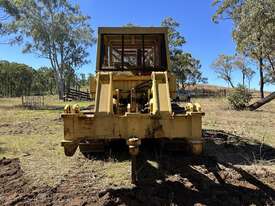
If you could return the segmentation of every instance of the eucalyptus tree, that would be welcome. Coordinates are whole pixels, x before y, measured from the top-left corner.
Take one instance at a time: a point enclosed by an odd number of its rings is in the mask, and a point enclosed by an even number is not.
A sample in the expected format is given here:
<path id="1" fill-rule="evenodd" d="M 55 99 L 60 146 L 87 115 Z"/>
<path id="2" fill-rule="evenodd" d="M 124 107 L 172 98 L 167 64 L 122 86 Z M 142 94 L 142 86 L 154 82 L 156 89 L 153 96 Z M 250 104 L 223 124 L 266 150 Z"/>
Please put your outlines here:
<path id="1" fill-rule="evenodd" d="M 12 45 L 22 41 L 22 36 L 21 34 L 13 35 L 17 32 L 17 28 L 13 27 L 12 27 L 7 23 L 12 19 L 19 19 L 20 17 L 18 8 L 14 5 L 12 0 L 0 0 L 0 44 L 10 44 Z"/>
<path id="2" fill-rule="evenodd" d="M 249 90 L 251 87 L 250 88 L 251 82 L 255 74 L 255 71 L 251 69 L 249 69 L 245 71 L 247 73 L 245 74 L 247 79 L 248 85 Z"/>
<path id="3" fill-rule="evenodd" d="M 251 81 L 252 76 L 253 78 L 253 73 L 254 71 L 249 67 L 248 66 L 248 62 L 244 56 L 242 55 L 235 55 L 233 58 L 233 67 L 234 67 L 241 72 L 242 78 L 242 84 L 244 88 L 245 86 L 245 81 L 246 79 Z M 250 82 L 249 83 L 250 85 Z"/>
<path id="4" fill-rule="evenodd" d="M 170 17 L 166 17 L 161 23 L 161 26 L 166 27 L 168 27 L 168 35 L 169 49 L 171 65 L 172 71 L 175 75 L 177 78 L 178 85 L 181 85 L 183 88 L 185 84 L 195 84 L 199 82 L 203 82 L 203 83 L 207 81 L 207 79 L 202 76 L 201 67 L 199 60 L 193 58 L 191 54 L 190 53 L 186 53 L 182 50 L 182 46 L 186 43 L 185 39 L 178 30 L 180 24 Z"/>
<path id="5" fill-rule="evenodd" d="M 161 23 L 161 26 L 166 27 L 168 27 L 168 38 L 170 55 L 172 56 L 173 55 L 180 50 L 182 50 L 181 47 L 186 43 L 185 39 L 178 30 L 180 24 L 171 17 L 165 17 Z"/>
<path id="6" fill-rule="evenodd" d="M 0 96 L 17 96 L 37 94 L 56 94 L 56 84 L 52 68 L 42 67 L 36 70 L 27 65 L 13 62 L 4 61 L 0 61 Z"/>
<path id="7" fill-rule="evenodd" d="M 216 22 L 223 19 L 232 19 L 234 24 L 233 33 L 233 37 L 237 45 L 237 50 L 242 53 L 254 59 L 258 62 L 259 73 L 260 79 L 260 89 L 261 97 L 264 98 L 264 86 L 265 82 L 264 71 L 265 64 L 268 64 L 270 68 L 272 64 L 271 60 L 274 56 L 274 52 L 275 46 L 274 40 L 275 36 L 275 0 L 215 0 L 212 4 L 218 7 L 212 19 Z"/>
<path id="8" fill-rule="evenodd" d="M 77 76 L 74 69 L 72 67 L 68 67 L 64 74 L 65 78 L 65 89 L 68 90 L 69 88 L 74 87 L 77 85 L 78 85 L 77 80 Z"/>
<path id="9" fill-rule="evenodd" d="M 201 66 L 199 60 L 194 59 L 190 53 L 185 53 L 179 50 L 175 52 L 173 56 L 171 58 L 171 68 L 173 73 L 174 73 L 177 78 L 177 83 L 183 87 L 183 89 L 186 84 L 191 84 L 193 85 L 199 83 L 206 83 L 207 79 L 206 78 L 202 76 L 202 74 L 200 70 Z"/>
<path id="10" fill-rule="evenodd" d="M 31 86 L 33 82 L 33 69 L 30 67 L 24 64 L 15 63 L 11 63 L 7 61 L 0 61 L 0 92 L 1 96 L 16 96 L 27 95 L 31 93 Z"/>
<path id="11" fill-rule="evenodd" d="M 13 13 L 8 10 L 5 5 L 1 4 L 0 5 L 6 13 L 13 17 L 10 21 L 5 23 L 5 28 L 15 32 L 15 35 L 25 37 L 20 41 L 24 45 L 23 52 L 30 52 L 35 54 L 39 57 L 48 59 L 53 69 L 60 99 L 64 96 L 65 74 L 80 67 L 88 62 L 87 58 L 88 54 L 87 49 L 96 41 L 93 37 L 93 31 L 89 23 L 90 17 L 82 14 L 78 5 L 74 5 L 66 0 L 13 0 L 8 2 L 10 2 L 11 6 L 17 9 L 19 16 L 19 18 Z"/>
<path id="12" fill-rule="evenodd" d="M 235 88 L 235 86 L 233 82 L 233 78 L 232 75 L 234 68 L 233 64 L 234 60 L 234 58 L 233 56 L 221 54 L 222 55 L 219 55 L 217 59 L 213 62 L 211 66 L 214 70 L 216 73 L 218 78 L 222 79 L 228 83 L 232 88 Z"/>
<path id="13" fill-rule="evenodd" d="M 53 71 L 51 68 L 46 67 L 42 67 L 36 70 L 33 70 L 33 77 L 32 92 L 38 94 L 52 94 L 50 95 L 56 94 L 56 84 Z"/>

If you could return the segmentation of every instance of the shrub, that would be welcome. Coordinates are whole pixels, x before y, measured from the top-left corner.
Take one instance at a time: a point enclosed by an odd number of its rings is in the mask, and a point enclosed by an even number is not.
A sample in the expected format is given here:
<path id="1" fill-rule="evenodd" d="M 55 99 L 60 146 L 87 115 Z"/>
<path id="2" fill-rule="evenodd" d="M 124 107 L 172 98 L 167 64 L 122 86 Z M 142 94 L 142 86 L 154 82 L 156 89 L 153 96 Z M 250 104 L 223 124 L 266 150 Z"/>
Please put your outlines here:
<path id="1" fill-rule="evenodd" d="M 229 103 L 233 109 L 238 110 L 244 110 L 249 103 L 252 98 L 252 94 L 243 86 L 242 85 L 238 85 L 234 90 L 235 91 L 231 92 L 227 98 L 229 102 Z"/>

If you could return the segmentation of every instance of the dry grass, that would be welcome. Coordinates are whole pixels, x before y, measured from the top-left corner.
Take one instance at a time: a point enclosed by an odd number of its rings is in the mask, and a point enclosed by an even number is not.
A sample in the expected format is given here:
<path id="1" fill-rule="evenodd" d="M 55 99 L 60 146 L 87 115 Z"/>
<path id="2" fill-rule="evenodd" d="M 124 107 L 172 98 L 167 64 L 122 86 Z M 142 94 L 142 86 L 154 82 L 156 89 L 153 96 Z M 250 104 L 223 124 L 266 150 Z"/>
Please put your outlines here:
<path id="1" fill-rule="evenodd" d="M 71 159 L 64 156 L 63 148 L 59 145 L 63 137 L 63 124 L 60 115 L 62 112 L 62 108 L 66 103 L 58 100 L 56 96 L 51 96 L 45 98 L 45 103 L 50 106 L 61 109 L 47 110 L 29 110 L 21 107 L 21 98 L 8 98 L 0 99 L 0 158 L 5 157 L 11 158 L 15 157 L 19 157 L 22 163 L 22 166 L 26 174 L 26 176 L 33 180 L 35 185 L 44 184 L 53 185 L 58 184 L 73 167 L 76 167 L 77 157 Z M 78 104 L 83 107 L 90 105 L 92 103 L 86 102 Z M 74 104 L 78 102 L 70 102 L 70 104 Z"/>
<path id="2" fill-rule="evenodd" d="M 203 128 L 208 129 L 224 130 L 224 131 L 238 135 L 242 137 L 250 138 L 262 141 L 275 147 L 275 138 L 274 140 L 275 132 L 275 100 L 265 105 L 256 111 L 237 111 L 231 110 L 226 99 L 224 98 L 201 98 L 199 99 L 194 99 L 193 102 L 199 102 L 202 106 L 202 108 L 205 112 L 205 116 L 203 119 Z"/>
<path id="3" fill-rule="evenodd" d="M 63 124 L 60 115 L 63 109 L 51 110 L 29 110 L 19 107 L 21 103 L 21 98 L 7 98 L 5 99 L 0 99 L 0 158 L 5 157 L 9 158 L 16 157 L 20 157 L 21 165 L 27 178 L 31 180 L 34 185 L 57 185 L 66 178 L 76 175 L 87 174 L 91 179 L 96 178 L 101 180 L 96 183 L 100 188 L 104 185 L 126 185 L 130 186 L 130 164 L 129 160 L 117 162 L 112 159 L 107 161 L 93 160 L 84 159 L 80 153 L 71 158 L 66 157 L 60 144 L 63 137 Z M 265 136 L 265 142 L 271 145 L 275 146 L 274 134 L 275 136 L 275 101 L 263 107 L 260 111 L 254 112 L 244 111 L 240 112 L 232 111 L 228 107 L 225 99 L 216 99 L 197 99 L 193 101 L 201 103 L 203 109 L 206 113 L 203 122 L 203 127 L 210 129 L 220 129 L 243 136 L 260 140 Z M 58 101 L 56 97 L 52 96 L 46 98 L 46 104 L 53 106 L 64 106 L 66 103 Z M 90 103 L 81 103 L 80 106 L 88 106 Z M 74 101 L 69 104 L 74 104 Z"/>

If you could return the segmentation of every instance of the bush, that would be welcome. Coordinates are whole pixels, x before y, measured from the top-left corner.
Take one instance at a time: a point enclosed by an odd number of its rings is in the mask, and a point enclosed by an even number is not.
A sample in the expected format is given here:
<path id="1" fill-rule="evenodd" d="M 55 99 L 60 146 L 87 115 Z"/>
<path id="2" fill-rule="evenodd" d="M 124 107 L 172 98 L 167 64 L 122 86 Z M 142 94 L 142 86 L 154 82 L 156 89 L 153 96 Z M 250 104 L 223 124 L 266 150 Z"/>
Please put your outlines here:
<path id="1" fill-rule="evenodd" d="M 236 87 L 232 93 L 231 92 L 227 98 L 229 102 L 229 103 L 233 109 L 238 110 L 244 110 L 247 106 L 252 98 L 252 94 L 243 86 L 242 85 L 238 85 L 238 87 Z"/>

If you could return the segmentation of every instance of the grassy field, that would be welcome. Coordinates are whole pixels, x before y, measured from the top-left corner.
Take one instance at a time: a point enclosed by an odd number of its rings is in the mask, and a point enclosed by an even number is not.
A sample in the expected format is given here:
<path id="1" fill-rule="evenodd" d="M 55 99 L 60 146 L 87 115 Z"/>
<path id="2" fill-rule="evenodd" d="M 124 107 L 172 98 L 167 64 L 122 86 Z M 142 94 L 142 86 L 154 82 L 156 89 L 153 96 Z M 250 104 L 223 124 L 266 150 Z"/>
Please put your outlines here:
<path id="1" fill-rule="evenodd" d="M 69 176 L 79 175 L 85 173 L 87 173 L 91 179 L 96 178 L 101 179 L 95 183 L 99 186 L 106 185 L 130 185 L 130 160 L 120 161 L 119 162 L 112 158 L 106 161 L 88 161 L 79 153 L 71 158 L 65 157 L 60 142 L 63 137 L 63 124 L 60 115 L 62 112 L 62 108 L 66 103 L 58 100 L 55 96 L 45 98 L 45 103 L 56 109 L 46 110 L 30 110 L 20 107 L 21 102 L 21 98 L 5 98 L 0 99 L 0 158 L 5 157 L 10 158 L 19 157 L 26 176 L 34 186 L 41 185 L 57 185 Z M 193 102 L 199 102 L 206 114 L 203 120 L 203 129 L 210 129 L 221 130 L 250 139 L 255 139 L 271 146 L 275 147 L 275 103 L 274 101 L 255 112 L 245 111 L 238 112 L 230 110 L 227 103 L 224 98 L 194 99 Z M 89 106 L 89 102 L 80 103 L 81 107 Z M 70 102 L 71 105 L 76 102 Z"/>
<path id="2" fill-rule="evenodd" d="M 0 98 L 0 159 L 4 157 L 9 158 L 13 158 L 20 157 L 21 165 L 26 175 L 36 186 L 45 184 L 53 186 L 59 183 L 64 179 L 69 172 L 71 175 L 76 174 L 86 168 L 96 173 L 98 169 L 103 176 L 106 169 L 110 178 L 115 174 L 117 169 L 121 170 L 121 168 L 126 169 L 125 173 L 128 174 L 130 169 L 127 162 L 121 162 L 115 165 L 115 167 L 110 167 L 112 160 L 110 163 L 94 162 L 91 164 L 83 159 L 81 154 L 77 155 L 72 158 L 69 158 L 64 155 L 63 149 L 60 145 L 60 143 L 63 138 L 63 123 L 60 117 L 64 107 L 67 103 L 60 101 L 54 96 L 45 97 L 45 104 L 55 109 L 48 110 L 46 109 L 38 110 L 29 110 L 21 107 L 21 98 Z M 73 104 L 77 103 L 82 107 L 86 107 L 92 104 L 91 102 L 69 102 L 69 104 Z M 128 181 L 129 177 L 122 177 Z M 117 178 L 119 181 L 119 176 Z"/>
<path id="3" fill-rule="evenodd" d="M 208 129 L 223 130 L 227 132 L 247 138 L 251 139 L 255 139 L 261 142 L 263 141 L 270 145 L 275 146 L 275 100 L 269 103 L 260 108 L 256 111 L 234 111 L 230 108 L 226 99 L 224 98 L 207 98 L 203 99 L 194 99 L 193 102 L 199 102 L 205 112 L 205 116 L 203 119 L 203 128 Z M 252 100 L 256 101 L 257 99 Z"/>

